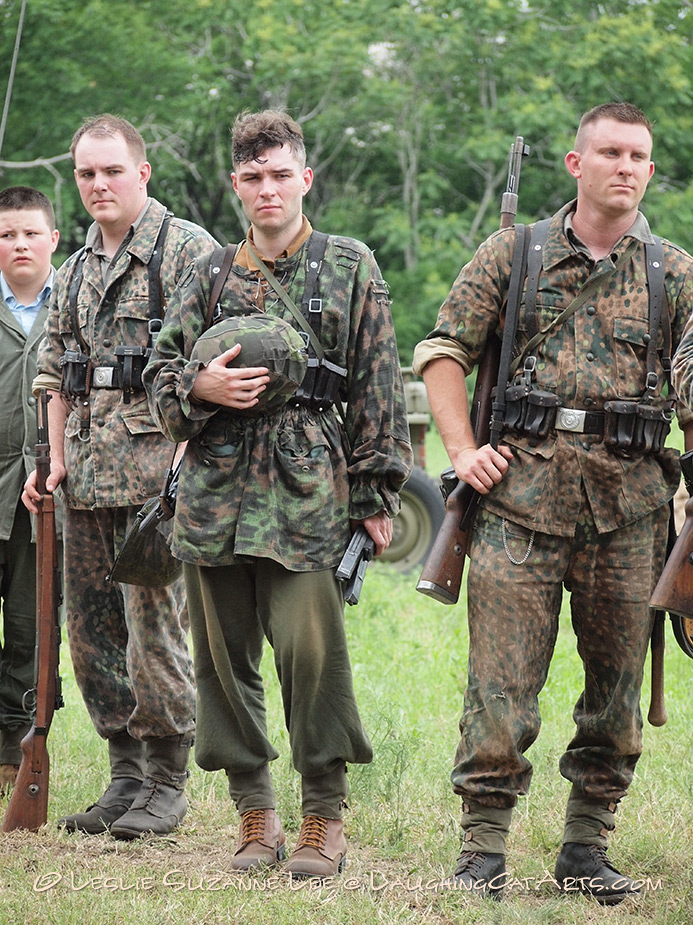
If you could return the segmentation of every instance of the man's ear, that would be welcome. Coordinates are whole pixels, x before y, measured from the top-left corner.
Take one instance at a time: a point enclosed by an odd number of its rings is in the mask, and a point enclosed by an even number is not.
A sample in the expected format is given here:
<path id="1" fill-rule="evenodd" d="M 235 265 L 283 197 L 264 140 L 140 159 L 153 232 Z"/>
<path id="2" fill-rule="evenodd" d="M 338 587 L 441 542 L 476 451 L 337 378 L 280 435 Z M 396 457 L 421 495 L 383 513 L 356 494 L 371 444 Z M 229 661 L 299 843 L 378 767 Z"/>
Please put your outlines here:
<path id="1" fill-rule="evenodd" d="M 577 151 L 571 150 L 565 157 L 565 164 L 568 171 L 576 180 L 581 177 L 581 156 Z"/>

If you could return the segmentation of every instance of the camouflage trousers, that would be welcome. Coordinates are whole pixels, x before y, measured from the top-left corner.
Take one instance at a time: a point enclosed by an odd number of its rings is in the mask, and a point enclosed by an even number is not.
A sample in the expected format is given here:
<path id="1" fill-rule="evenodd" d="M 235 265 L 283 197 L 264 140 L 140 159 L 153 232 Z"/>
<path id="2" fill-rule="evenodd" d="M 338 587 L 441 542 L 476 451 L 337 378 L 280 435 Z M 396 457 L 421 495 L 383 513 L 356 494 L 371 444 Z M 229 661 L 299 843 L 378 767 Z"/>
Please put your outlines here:
<path id="1" fill-rule="evenodd" d="M 187 646 L 184 625 L 187 621 L 182 578 L 164 588 L 150 588 L 122 583 L 110 583 L 105 580 L 139 507 L 89 510 L 66 509 L 64 533 L 67 626 L 71 657 L 77 682 L 96 731 L 105 739 L 126 730 L 133 738 L 141 740 L 178 735 L 193 738 L 195 698 L 192 663 Z"/>
<path id="2" fill-rule="evenodd" d="M 584 670 L 584 688 L 572 712 L 577 731 L 560 760 L 560 773 L 591 800 L 615 802 L 625 795 L 642 749 L 641 683 L 652 623 L 648 602 L 664 559 L 669 508 L 664 507 L 626 527 L 606 534 L 598 534 L 585 500 L 572 538 L 536 533 L 526 562 L 513 565 L 507 552 L 519 563 L 529 548 L 531 531 L 505 520 L 490 512 L 478 512 L 471 549 L 468 579 L 469 649 L 468 681 L 460 727 L 461 736 L 451 777 L 455 791 L 468 800 L 499 809 L 512 807 L 529 789 L 533 767 L 525 755 L 540 731 L 538 696 L 545 683 L 557 636 L 564 587 L 570 594 L 571 620 Z"/>
<path id="3" fill-rule="evenodd" d="M 203 768 L 242 774 L 258 770 L 279 755 L 268 738 L 263 682 L 259 669 L 265 638 L 272 645 L 295 769 L 306 778 L 327 774 L 343 763 L 369 763 L 373 752 L 359 717 L 347 647 L 342 593 L 332 570 L 293 573 L 271 559 L 257 558 L 240 565 L 205 567 L 183 563 L 193 643 L 197 692 L 196 762 Z"/>

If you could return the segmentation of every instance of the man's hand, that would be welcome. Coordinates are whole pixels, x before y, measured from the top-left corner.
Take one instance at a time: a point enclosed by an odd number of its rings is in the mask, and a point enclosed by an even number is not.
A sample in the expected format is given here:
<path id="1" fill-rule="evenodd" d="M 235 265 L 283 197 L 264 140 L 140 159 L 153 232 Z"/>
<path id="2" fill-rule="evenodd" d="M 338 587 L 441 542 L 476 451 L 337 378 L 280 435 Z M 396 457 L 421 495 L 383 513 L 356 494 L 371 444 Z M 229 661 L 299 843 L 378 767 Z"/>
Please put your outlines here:
<path id="1" fill-rule="evenodd" d="M 454 462 L 455 474 L 464 482 L 481 494 L 487 494 L 494 486 L 500 482 L 507 471 L 510 462 L 514 458 L 511 449 L 507 446 L 501 444 L 496 451 L 488 443 L 480 448 L 470 447 L 459 452 Z"/>
<path id="2" fill-rule="evenodd" d="M 34 514 L 38 513 L 37 503 L 40 499 L 41 495 L 38 491 L 36 485 L 37 474 L 35 469 L 28 477 L 25 483 L 21 499 L 27 509 Z M 64 480 L 66 473 L 65 467 L 60 463 L 52 461 L 50 472 L 46 480 L 46 489 L 50 494 L 55 490 L 60 483 Z"/>
<path id="3" fill-rule="evenodd" d="M 354 529 L 360 522 L 374 541 L 375 547 L 374 557 L 376 557 L 382 554 L 387 548 L 392 540 L 393 530 L 392 520 L 384 510 L 361 521 L 351 522 Z"/>
<path id="4" fill-rule="evenodd" d="M 198 373 L 191 394 L 194 399 L 241 410 L 252 408 L 258 402 L 258 397 L 265 389 L 270 380 L 268 367 L 228 368 L 226 364 L 239 355 L 242 345 L 237 344 L 230 349 L 214 359 Z"/>

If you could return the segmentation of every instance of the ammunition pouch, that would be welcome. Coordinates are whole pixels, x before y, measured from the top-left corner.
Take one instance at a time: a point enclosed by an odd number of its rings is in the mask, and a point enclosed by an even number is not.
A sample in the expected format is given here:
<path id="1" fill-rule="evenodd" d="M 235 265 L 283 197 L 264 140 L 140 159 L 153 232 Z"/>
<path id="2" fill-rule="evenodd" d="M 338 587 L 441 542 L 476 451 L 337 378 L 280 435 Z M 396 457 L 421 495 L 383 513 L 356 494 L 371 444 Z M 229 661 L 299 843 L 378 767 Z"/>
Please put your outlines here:
<path id="1" fill-rule="evenodd" d="M 325 358 L 309 357 L 307 363 L 307 370 L 301 384 L 292 397 L 290 402 L 318 411 L 325 411 L 330 409 L 337 399 L 340 385 L 346 377 L 347 370 L 332 363 Z"/>
<path id="2" fill-rule="evenodd" d="M 120 386 L 122 390 L 124 403 L 129 403 L 131 394 L 135 391 L 143 390 L 142 373 L 151 353 L 150 349 L 139 346 L 129 346 L 125 345 L 116 347 L 114 352 L 118 362 L 118 367 L 120 374 Z"/>
<path id="3" fill-rule="evenodd" d="M 637 458 L 652 453 L 657 453 L 662 450 L 674 415 L 674 402 L 670 400 L 656 406 L 646 401 L 635 399 L 605 401 L 604 406 L 605 417 L 604 442 L 607 448 L 615 454 L 627 458 Z"/>
<path id="4" fill-rule="evenodd" d="M 88 395 L 91 387 L 91 369 L 90 356 L 78 350 L 67 349 L 60 359 L 60 364 L 62 371 L 60 392 L 70 397 Z"/>
<path id="5" fill-rule="evenodd" d="M 509 386 L 505 392 L 505 404 L 504 423 L 506 431 L 511 431 L 535 439 L 542 439 L 548 436 L 555 427 L 557 410 L 561 404 L 561 399 L 556 395 L 550 392 L 534 388 L 530 385 L 524 383 L 517 385 Z"/>

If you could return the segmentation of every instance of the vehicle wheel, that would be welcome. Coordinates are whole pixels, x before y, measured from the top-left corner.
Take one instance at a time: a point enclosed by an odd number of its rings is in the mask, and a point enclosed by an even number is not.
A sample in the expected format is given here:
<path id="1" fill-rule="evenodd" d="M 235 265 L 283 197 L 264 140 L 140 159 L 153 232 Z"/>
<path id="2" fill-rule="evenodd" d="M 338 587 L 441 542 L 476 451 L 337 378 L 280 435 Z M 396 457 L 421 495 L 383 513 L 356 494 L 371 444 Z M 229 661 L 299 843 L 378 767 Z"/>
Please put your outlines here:
<path id="1" fill-rule="evenodd" d="M 445 509 L 438 483 L 419 467 L 415 466 L 410 477 L 400 493 L 401 509 L 393 523 L 393 538 L 391 544 L 378 560 L 387 563 L 400 572 L 408 572 L 424 562 L 427 556 L 443 520 Z"/>
<path id="2" fill-rule="evenodd" d="M 675 614 L 670 614 L 675 637 L 679 645 L 688 657 L 693 658 L 693 619 Z"/>

